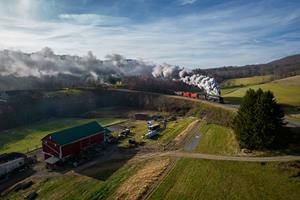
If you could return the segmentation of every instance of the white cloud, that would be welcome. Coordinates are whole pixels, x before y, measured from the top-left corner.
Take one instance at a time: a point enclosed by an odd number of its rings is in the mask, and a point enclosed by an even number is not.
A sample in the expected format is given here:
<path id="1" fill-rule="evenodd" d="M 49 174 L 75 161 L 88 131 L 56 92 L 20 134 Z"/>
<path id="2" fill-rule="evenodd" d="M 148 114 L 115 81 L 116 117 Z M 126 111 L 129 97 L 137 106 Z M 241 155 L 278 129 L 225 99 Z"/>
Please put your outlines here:
<path id="1" fill-rule="evenodd" d="M 58 54 L 84 54 L 91 49 L 99 58 L 103 58 L 106 54 L 118 53 L 130 58 L 143 58 L 147 61 L 164 62 L 190 67 L 208 67 L 230 65 L 238 65 L 267 62 L 275 58 L 300 52 L 300 41 L 287 40 L 298 36 L 297 32 L 287 32 L 277 36 L 273 34 L 298 20 L 300 12 L 292 11 L 287 14 L 281 10 L 273 10 L 262 12 L 250 7 L 240 7 L 238 8 L 220 8 L 203 12 L 199 14 L 193 14 L 172 18 L 165 18 L 155 21 L 137 24 L 126 18 L 92 14 L 61 14 L 56 21 L 45 21 L 16 17 L 8 17 L 0 14 L 0 49 L 8 48 L 26 51 L 37 51 L 46 46 L 53 48 Z"/>
<path id="2" fill-rule="evenodd" d="M 194 4 L 197 0 L 180 0 L 179 4 L 180 2 L 180 5 L 182 5 Z"/>
<path id="3" fill-rule="evenodd" d="M 123 23 L 128 23 L 129 21 L 129 19 L 124 17 L 117 17 L 104 15 L 92 14 L 61 14 L 57 17 L 63 21 L 67 22 L 80 24 L 101 25 L 119 25 Z"/>

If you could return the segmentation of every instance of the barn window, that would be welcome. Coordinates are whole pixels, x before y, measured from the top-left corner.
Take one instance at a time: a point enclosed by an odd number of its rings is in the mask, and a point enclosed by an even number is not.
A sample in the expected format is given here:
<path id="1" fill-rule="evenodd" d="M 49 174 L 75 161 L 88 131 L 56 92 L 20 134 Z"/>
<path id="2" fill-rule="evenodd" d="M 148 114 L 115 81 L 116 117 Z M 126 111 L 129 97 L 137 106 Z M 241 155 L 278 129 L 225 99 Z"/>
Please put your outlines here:
<path id="1" fill-rule="evenodd" d="M 47 141 L 44 141 L 44 144 L 47 144 Z"/>

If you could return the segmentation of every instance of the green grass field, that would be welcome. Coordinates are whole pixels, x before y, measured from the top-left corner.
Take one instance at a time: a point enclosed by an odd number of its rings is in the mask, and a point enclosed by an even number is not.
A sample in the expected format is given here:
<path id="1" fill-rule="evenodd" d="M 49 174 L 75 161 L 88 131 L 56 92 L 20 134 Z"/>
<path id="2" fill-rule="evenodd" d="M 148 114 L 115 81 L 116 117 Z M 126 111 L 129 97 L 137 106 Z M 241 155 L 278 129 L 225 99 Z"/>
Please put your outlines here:
<path id="1" fill-rule="evenodd" d="M 257 163 L 226 161 L 212 161 L 196 159 L 190 159 L 181 159 L 176 163 L 175 167 L 154 192 L 149 199 L 156 200 L 160 199 L 181 200 L 191 200 L 204 199 L 209 200 L 222 199 L 235 200 L 233 199 L 258 200 L 263 199 L 274 200 L 278 199 L 295 200 L 299 199 L 300 193 L 300 184 L 299 169 L 291 167 L 287 164 L 271 163 L 262 164 Z M 298 166 L 300 165 L 298 161 Z"/>
<path id="2" fill-rule="evenodd" d="M 218 125 L 214 124 L 207 124 L 206 122 L 202 122 L 200 126 L 200 130 L 201 136 L 200 141 L 198 145 L 195 150 L 196 152 L 213 154 L 232 155 L 238 154 L 240 151 L 238 143 L 235 137 L 235 135 L 232 129 Z"/>
<path id="3" fill-rule="evenodd" d="M 235 88 L 226 89 L 222 89 L 221 91 L 225 100 L 234 103 L 239 103 L 241 99 L 249 88 L 256 89 L 260 88 L 264 90 L 269 90 L 273 92 L 275 96 L 275 97 L 279 103 L 288 105 L 293 106 L 300 106 L 300 77 L 299 75 L 297 76 L 291 77 L 279 80 L 273 81 L 269 83 L 264 84 L 260 84 L 251 86 Z"/>
<path id="4" fill-rule="evenodd" d="M 132 128 L 131 129 L 131 135 L 135 140 L 139 142 L 143 141 L 149 144 L 163 144 L 167 143 L 172 140 L 186 128 L 189 124 L 195 120 L 196 119 L 192 118 L 188 117 L 189 118 L 179 118 L 175 121 L 173 121 L 169 122 L 166 129 L 159 131 L 159 137 L 152 139 L 148 139 L 144 138 L 145 135 L 148 131 L 147 125 L 147 121 L 138 120 L 131 122 L 125 123 L 124 126 L 134 127 Z M 127 147 L 129 146 L 128 142 L 128 138 L 124 140 L 123 139 L 119 145 L 121 147 Z"/>
<path id="5" fill-rule="evenodd" d="M 60 90 L 47 92 L 47 95 L 50 97 L 60 96 L 67 95 L 78 95 L 82 93 L 82 91 L 78 89 L 62 89 Z"/>
<path id="6" fill-rule="evenodd" d="M 300 122 L 300 114 L 290 114 L 292 115 L 288 115 L 287 118 L 294 121 Z"/>
<path id="7" fill-rule="evenodd" d="M 222 83 L 221 82 L 221 87 L 233 87 L 242 86 L 255 85 L 265 83 L 272 81 L 273 77 L 271 75 L 267 75 L 265 76 L 256 76 L 243 78 L 239 78 L 227 80 Z"/>
<path id="8" fill-rule="evenodd" d="M 193 118 L 180 118 L 175 121 L 172 121 L 167 124 L 167 128 L 159 132 L 159 137 L 156 139 L 146 139 L 146 142 L 149 143 L 166 143 L 172 140 L 180 133 L 192 122 L 196 119 Z M 143 136 L 148 132 L 147 126 L 147 122 L 145 121 L 136 121 L 135 124 L 134 122 L 135 128 L 132 129 L 133 134 L 134 132 L 134 137 L 138 140 L 142 140 Z"/>
<path id="9" fill-rule="evenodd" d="M 26 152 L 41 146 L 41 139 L 48 134 L 56 131 L 82 124 L 92 121 L 96 120 L 100 124 L 103 126 L 111 125 L 112 124 L 121 122 L 126 121 L 125 119 L 115 118 L 102 118 L 92 119 L 70 118 L 65 118 L 63 119 L 54 119 L 40 122 L 30 125 L 14 129 L 11 129 L 6 131 L 0 132 L 0 153 L 10 152 L 15 151 L 22 152 Z"/>
<path id="10" fill-rule="evenodd" d="M 168 123 L 167 128 L 161 132 L 159 139 L 161 142 L 166 143 L 172 140 L 185 129 L 186 129 L 188 125 L 192 123 L 195 119 L 193 118 L 181 118 L 176 121 L 171 121 L 173 122 Z"/>
<path id="11" fill-rule="evenodd" d="M 41 178 L 33 179 L 34 185 L 27 189 L 16 192 L 11 192 L 3 198 L 6 199 L 22 199 L 32 191 L 36 191 L 38 195 L 38 199 L 64 200 L 85 199 L 106 199 L 114 192 L 116 188 L 139 168 L 137 164 L 126 164 L 123 166 L 119 166 L 120 160 L 113 160 L 106 163 L 100 163 L 98 167 L 94 167 L 93 170 L 88 169 L 86 170 L 90 170 L 89 175 L 85 175 L 84 172 L 82 174 L 78 173 L 70 172 L 67 173 L 62 176 L 49 178 Z M 121 163 L 125 163 L 125 161 L 121 161 Z M 104 165 L 107 168 L 103 168 Z M 108 177 L 106 176 L 111 175 Z"/>

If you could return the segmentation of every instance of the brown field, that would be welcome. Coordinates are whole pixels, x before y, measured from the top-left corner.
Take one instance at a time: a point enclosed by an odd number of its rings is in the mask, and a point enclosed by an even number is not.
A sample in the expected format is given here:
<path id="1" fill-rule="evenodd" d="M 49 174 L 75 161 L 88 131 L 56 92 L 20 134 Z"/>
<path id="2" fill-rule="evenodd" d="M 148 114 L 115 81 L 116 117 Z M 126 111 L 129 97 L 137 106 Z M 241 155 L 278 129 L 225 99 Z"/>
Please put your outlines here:
<path id="1" fill-rule="evenodd" d="M 141 199 L 142 197 L 147 191 L 159 178 L 166 169 L 170 163 L 170 159 L 169 158 L 165 158 L 163 159 L 159 159 L 151 160 L 146 163 L 144 167 L 137 171 L 137 173 L 132 176 L 125 181 L 116 191 L 113 195 L 111 199 L 126 200 L 134 200 Z"/>

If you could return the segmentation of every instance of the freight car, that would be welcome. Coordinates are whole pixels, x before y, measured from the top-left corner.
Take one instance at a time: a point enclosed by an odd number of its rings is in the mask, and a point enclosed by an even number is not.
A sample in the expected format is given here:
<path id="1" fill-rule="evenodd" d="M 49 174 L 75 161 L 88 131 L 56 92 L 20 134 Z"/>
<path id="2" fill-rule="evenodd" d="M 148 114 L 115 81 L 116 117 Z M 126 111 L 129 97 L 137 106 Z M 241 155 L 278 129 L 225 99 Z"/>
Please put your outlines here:
<path id="1" fill-rule="evenodd" d="M 201 99 L 214 102 L 223 103 L 224 103 L 224 101 L 222 97 L 217 95 L 205 94 L 203 94 L 195 92 L 179 91 L 173 93 L 175 93 L 175 95 L 186 97 L 197 99 Z"/>

